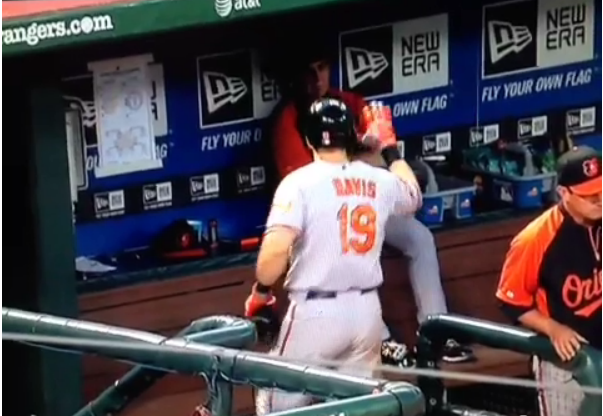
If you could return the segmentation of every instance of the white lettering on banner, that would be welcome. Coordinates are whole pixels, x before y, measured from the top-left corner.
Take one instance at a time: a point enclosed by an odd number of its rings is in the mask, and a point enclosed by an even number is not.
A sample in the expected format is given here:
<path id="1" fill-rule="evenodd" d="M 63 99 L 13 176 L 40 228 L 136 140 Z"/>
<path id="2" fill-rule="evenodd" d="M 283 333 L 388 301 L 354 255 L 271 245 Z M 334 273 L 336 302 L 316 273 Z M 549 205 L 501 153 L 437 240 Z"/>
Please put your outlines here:
<path id="1" fill-rule="evenodd" d="M 573 63 L 588 61 L 594 59 L 594 42 L 596 38 L 595 29 L 595 0 L 539 0 L 538 5 L 537 29 L 535 38 L 537 43 L 537 67 L 541 68 L 557 66 Z"/>
<path id="2" fill-rule="evenodd" d="M 86 156 L 86 170 L 90 172 L 94 170 L 99 167 L 99 161 L 98 154 L 94 153 L 96 154 Z M 156 144 L 156 157 L 162 160 L 168 158 L 169 148 L 169 143 Z M 96 148 L 96 146 L 91 146 L 90 148 Z"/>
<path id="3" fill-rule="evenodd" d="M 244 131 L 231 132 L 222 135 L 223 141 L 223 147 L 235 147 L 251 143 L 252 134 L 251 130 L 242 130 Z"/>
<path id="4" fill-rule="evenodd" d="M 400 117 L 416 115 L 429 112 L 445 110 L 447 108 L 448 100 L 448 94 L 443 94 L 435 96 L 429 96 L 418 99 L 409 100 L 397 102 L 393 105 L 393 117 L 397 118 Z"/>
<path id="5" fill-rule="evenodd" d="M 261 142 L 262 138 L 262 128 L 256 128 L 254 129 L 247 129 L 238 131 L 234 131 L 218 134 L 206 135 L 201 138 L 201 151 L 212 151 L 221 148 L 232 148 L 247 145 L 253 142 Z"/>
<path id="6" fill-rule="evenodd" d="M 590 84 L 592 80 L 592 71 L 591 67 L 586 69 L 569 71 L 565 73 L 561 73 L 542 76 L 535 78 L 530 78 L 519 81 L 512 81 L 507 83 L 482 87 L 481 102 L 489 102 L 514 98 L 550 91 L 560 90 L 566 88 L 572 88 Z"/>

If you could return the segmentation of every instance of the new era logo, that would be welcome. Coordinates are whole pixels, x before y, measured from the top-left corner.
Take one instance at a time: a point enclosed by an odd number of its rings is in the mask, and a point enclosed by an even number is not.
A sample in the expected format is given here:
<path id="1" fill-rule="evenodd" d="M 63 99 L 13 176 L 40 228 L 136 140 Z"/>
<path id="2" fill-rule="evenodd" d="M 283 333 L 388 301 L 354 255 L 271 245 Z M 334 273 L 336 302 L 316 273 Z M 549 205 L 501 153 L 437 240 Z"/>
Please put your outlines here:
<path id="1" fill-rule="evenodd" d="M 492 64 L 496 63 L 511 53 L 519 53 L 529 45 L 533 39 L 530 29 L 526 26 L 515 26 L 511 23 L 500 21 L 488 21 L 488 39 L 490 51 L 490 60 Z"/>
<path id="2" fill-rule="evenodd" d="M 123 190 L 118 190 L 120 191 L 115 191 L 99 193 L 94 195 L 94 208 L 96 213 L 100 214 L 118 211 L 121 211 L 125 209 L 125 194 Z"/>
<path id="3" fill-rule="evenodd" d="M 172 198 L 172 182 L 162 182 L 164 183 L 152 184 L 148 184 L 143 186 L 143 202 L 145 205 L 159 203 L 167 202 L 171 202 Z"/>
<path id="4" fill-rule="evenodd" d="M 203 72 L 203 81 L 206 93 L 207 103 L 207 109 L 210 114 L 215 112 L 227 104 L 235 104 L 244 97 L 248 89 L 243 79 L 236 77 L 230 77 L 220 73 L 214 72 Z"/>
<path id="5" fill-rule="evenodd" d="M 241 172 L 239 171 L 237 175 L 237 182 L 239 186 L 244 186 L 251 183 L 251 175 L 245 172 Z"/>
<path id="6" fill-rule="evenodd" d="M 204 188 L 203 177 L 194 177 L 190 178 L 190 192 L 192 196 L 200 195 L 204 193 Z"/>
<path id="7" fill-rule="evenodd" d="M 521 138 L 528 137 L 532 136 L 532 129 L 531 120 L 522 120 L 518 122 L 518 138 Z"/>
<path id="8" fill-rule="evenodd" d="M 427 136 L 423 138 L 423 155 L 428 155 L 426 154 L 434 153 L 436 150 L 437 144 L 435 135 L 431 135 L 433 136 Z"/>
<path id="9" fill-rule="evenodd" d="M 566 121 L 566 125 L 568 129 L 577 128 L 575 127 L 580 127 L 580 110 L 571 110 L 567 112 Z"/>
<path id="10" fill-rule="evenodd" d="M 537 67 L 537 48 L 539 28 L 539 13 L 538 9 L 540 2 L 533 0 L 515 0 L 500 3 L 490 4 L 483 7 L 483 17 L 482 28 L 483 48 L 482 71 L 485 78 L 504 75 L 528 70 Z"/>
<path id="11" fill-rule="evenodd" d="M 428 155 L 440 153 L 446 153 L 452 151 L 452 136 L 450 132 L 445 132 L 443 133 L 439 133 L 426 136 L 423 137 L 423 155 Z"/>
<path id="12" fill-rule="evenodd" d="M 267 108 L 256 90 L 260 87 L 260 75 L 256 70 L 257 65 L 252 63 L 252 53 L 249 49 L 233 52 L 205 56 L 197 58 L 197 77 L 199 97 L 199 120 L 201 129 L 236 123 L 251 120 L 256 116 L 255 111 L 256 101 L 258 106 L 258 115 L 263 115 Z"/>
<path id="13" fill-rule="evenodd" d="M 355 47 L 346 47 L 345 52 L 346 72 L 347 72 L 349 87 L 354 88 L 366 80 L 371 79 L 375 79 L 381 75 L 389 65 L 389 63 L 384 54 L 378 52 L 374 52 Z"/>
<path id="14" fill-rule="evenodd" d="M 110 206 L 109 195 L 107 194 L 101 194 L 99 195 L 95 195 L 95 208 L 96 212 L 110 211 Z"/>
<path id="15" fill-rule="evenodd" d="M 380 97 L 394 93 L 393 85 L 394 81 L 393 72 L 393 28 L 391 24 L 378 27 L 367 28 L 340 33 L 340 67 L 340 87 L 344 90 L 350 90 L 367 98 Z"/>
<path id="16" fill-rule="evenodd" d="M 538 116 L 533 118 L 521 119 L 518 122 L 518 133 L 517 135 L 518 139 L 522 139 L 534 137 L 542 136 L 546 134 L 548 130 L 548 120 L 547 116 Z"/>
<path id="17" fill-rule="evenodd" d="M 156 186 L 154 185 L 145 185 L 143 188 L 143 199 L 145 203 L 152 202 L 156 202 L 157 200 L 157 193 Z"/>
<path id="18" fill-rule="evenodd" d="M 219 174 L 207 174 L 207 175 L 191 177 L 189 181 L 190 185 L 190 190 L 191 196 L 197 196 L 201 195 L 217 193 L 220 191 L 219 178 Z"/>
<path id="19" fill-rule="evenodd" d="M 596 107 L 590 107 L 579 109 L 569 110 L 566 114 L 566 131 L 573 134 L 582 134 L 591 132 L 595 130 L 596 122 Z"/>
<path id="20" fill-rule="evenodd" d="M 483 128 L 481 127 L 472 127 L 470 130 L 470 147 L 476 147 L 484 144 L 484 137 Z"/>

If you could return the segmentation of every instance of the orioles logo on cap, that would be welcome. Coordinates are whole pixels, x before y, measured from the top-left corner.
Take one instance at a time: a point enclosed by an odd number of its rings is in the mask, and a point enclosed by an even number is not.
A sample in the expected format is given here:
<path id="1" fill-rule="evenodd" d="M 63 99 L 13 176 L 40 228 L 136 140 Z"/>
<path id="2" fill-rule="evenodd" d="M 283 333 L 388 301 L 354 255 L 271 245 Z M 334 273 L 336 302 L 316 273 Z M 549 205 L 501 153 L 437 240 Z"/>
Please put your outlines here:
<path id="1" fill-rule="evenodd" d="M 593 159 L 585 160 L 582 165 L 583 167 L 583 171 L 586 176 L 590 178 L 599 175 L 599 164 L 597 159 L 595 158 L 591 158 Z"/>

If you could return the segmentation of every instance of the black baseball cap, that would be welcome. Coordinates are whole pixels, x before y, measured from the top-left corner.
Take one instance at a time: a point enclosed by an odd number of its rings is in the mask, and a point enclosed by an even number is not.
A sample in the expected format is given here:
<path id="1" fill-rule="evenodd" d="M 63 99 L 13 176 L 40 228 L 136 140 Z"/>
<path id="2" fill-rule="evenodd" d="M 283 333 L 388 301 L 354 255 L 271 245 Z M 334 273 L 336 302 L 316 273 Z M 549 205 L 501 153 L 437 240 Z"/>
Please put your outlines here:
<path id="1" fill-rule="evenodd" d="M 590 147 L 586 146 L 579 146 L 573 148 L 565 153 L 559 158 L 557 163 L 558 185 L 568 187 L 574 194 L 585 196 L 601 193 L 602 189 L 601 153 Z"/>

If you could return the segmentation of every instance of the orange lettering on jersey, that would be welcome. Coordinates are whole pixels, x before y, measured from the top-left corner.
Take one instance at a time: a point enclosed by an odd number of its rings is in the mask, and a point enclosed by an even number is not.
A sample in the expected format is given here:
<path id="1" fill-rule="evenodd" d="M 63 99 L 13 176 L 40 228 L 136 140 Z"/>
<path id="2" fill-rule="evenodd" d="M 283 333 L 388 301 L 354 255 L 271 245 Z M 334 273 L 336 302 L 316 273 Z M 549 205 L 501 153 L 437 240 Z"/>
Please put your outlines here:
<path id="1" fill-rule="evenodd" d="M 376 196 L 376 183 L 373 181 L 368 181 L 367 186 L 366 192 L 366 196 L 372 199 L 374 199 Z"/>
<path id="2" fill-rule="evenodd" d="M 343 182 L 340 178 L 336 178 L 332 181 L 336 191 L 336 193 L 338 197 L 342 197 L 346 195 L 345 190 L 345 188 Z"/>
<path id="3" fill-rule="evenodd" d="M 356 178 L 334 178 L 333 183 L 337 196 L 343 197 L 348 196 L 358 196 L 367 197 L 373 199 L 376 197 L 376 183 L 371 180 Z"/>
<path id="4" fill-rule="evenodd" d="M 567 276 L 562 289 L 562 297 L 564 302 L 567 307 L 575 311 L 575 315 L 587 317 L 593 314 L 602 304 L 602 281 L 601 270 L 594 270 L 593 276 L 588 279 L 582 279 L 578 276 L 574 274 Z"/>

